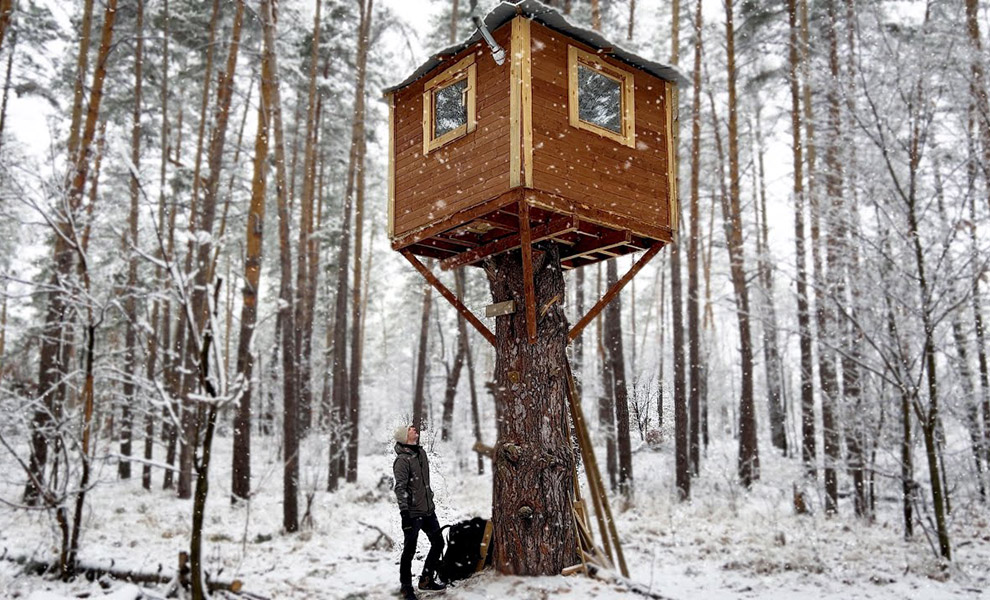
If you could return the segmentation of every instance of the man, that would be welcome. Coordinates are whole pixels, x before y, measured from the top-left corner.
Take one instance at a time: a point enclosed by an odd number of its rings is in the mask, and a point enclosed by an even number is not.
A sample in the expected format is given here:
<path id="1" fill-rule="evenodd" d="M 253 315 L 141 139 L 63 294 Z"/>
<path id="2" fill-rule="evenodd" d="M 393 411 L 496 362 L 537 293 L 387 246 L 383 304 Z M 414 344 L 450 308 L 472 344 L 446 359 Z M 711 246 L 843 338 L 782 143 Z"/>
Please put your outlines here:
<path id="1" fill-rule="evenodd" d="M 400 566 L 401 592 L 404 600 L 417 600 L 412 586 L 411 563 L 416 550 L 418 533 L 421 529 L 426 533 L 431 544 L 418 585 L 420 590 L 441 590 L 447 587 L 436 579 L 436 571 L 439 566 L 444 544 L 433 501 L 433 492 L 430 487 L 429 463 L 426 453 L 419 445 L 419 431 L 412 425 L 399 427 L 395 432 L 395 446 L 396 458 L 393 465 L 394 489 L 401 514 L 404 543 Z"/>

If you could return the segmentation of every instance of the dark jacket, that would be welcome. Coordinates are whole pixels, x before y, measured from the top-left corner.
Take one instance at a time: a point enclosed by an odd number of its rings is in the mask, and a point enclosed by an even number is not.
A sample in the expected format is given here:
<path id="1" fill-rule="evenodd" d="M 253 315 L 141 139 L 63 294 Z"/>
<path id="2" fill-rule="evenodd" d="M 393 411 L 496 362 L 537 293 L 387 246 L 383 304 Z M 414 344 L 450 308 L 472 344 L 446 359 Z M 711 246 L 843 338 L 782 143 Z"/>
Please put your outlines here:
<path id="1" fill-rule="evenodd" d="M 400 512 L 408 511 L 410 517 L 423 517 L 434 513 L 435 509 L 430 483 L 429 462 L 425 451 L 418 445 L 409 445 L 401 443 L 395 443 L 395 451 L 397 455 L 393 465 L 394 488 Z"/>

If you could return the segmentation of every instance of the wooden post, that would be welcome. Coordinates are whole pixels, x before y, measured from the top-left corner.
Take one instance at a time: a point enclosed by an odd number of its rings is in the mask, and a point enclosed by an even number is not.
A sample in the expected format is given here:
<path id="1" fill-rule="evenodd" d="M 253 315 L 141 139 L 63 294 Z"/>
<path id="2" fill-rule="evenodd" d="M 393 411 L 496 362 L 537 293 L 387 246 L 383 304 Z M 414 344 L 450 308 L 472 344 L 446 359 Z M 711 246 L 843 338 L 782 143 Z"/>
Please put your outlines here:
<path id="1" fill-rule="evenodd" d="M 565 362 L 565 374 L 567 381 L 566 389 L 575 428 L 578 433 L 582 456 L 597 518 L 602 535 L 604 548 L 607 555 L 611 557 L 612 553 L 609 541 L 610 536 L 615 548 L 615 554 L 620 570 L 624 577 L 629 577 L 628 571 L 610 507 L 587 429 L 569 362 Z M 657 249 L 662 244 L 656 244 Z"/>
<path id="2" fill-rule="evenodd" d="M 524 197 L 519 203 L 520 240 L 521 245 L 522 265 L 523 274 L 527 331 L 530 344 L 536 343 L 537 335 L 535 302 L 535 290 L 533 277 L 532 248 L 532 242 L 529 218 L 529 206 Z"/>

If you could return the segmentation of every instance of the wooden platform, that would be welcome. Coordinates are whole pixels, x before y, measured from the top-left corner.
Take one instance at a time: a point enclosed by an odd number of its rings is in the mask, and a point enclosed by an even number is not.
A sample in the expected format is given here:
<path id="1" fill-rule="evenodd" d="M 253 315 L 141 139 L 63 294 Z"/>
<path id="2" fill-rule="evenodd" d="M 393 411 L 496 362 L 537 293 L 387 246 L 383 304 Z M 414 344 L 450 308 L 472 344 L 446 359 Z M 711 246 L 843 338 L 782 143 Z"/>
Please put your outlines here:
<path id="1" fill-rule="evenodd" d="M 665 228 L 651 228 L 628 219 L 586 206 L 575 205 L 562 198 L 536 190 L 521 188 L 504 194 L 495 200 L 469 210 L 460 212 L 421 230 L 393 240 L 392 247 L 398 251 L 406 250 L 417 256 L 437 259 L 445 270 L 471 265 L 480 266 L 485 258 L 518 249 L 522 246 L 524 228 L 520 218 L 520 212 L 528 212 L 529 236 L 537 251 L 541 243 L 552 241 L 561 245 L 561 262 L 564 269 L 571 269 L 651 248 L 656 242 L 671 242 L 671 233 Z"/>

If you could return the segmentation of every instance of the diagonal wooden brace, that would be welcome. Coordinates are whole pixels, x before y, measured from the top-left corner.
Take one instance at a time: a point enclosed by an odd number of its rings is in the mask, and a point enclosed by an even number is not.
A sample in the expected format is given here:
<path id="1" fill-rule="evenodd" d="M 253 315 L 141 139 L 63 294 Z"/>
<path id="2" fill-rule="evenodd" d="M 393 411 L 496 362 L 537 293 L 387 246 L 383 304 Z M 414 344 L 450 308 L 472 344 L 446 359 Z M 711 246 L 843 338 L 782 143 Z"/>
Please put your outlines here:
<path id="1" fill-rule="evenodd" d="M 464 316 L 467 321 L 479 331 L 483 337 L 491 343 L 493 347 L 497 344 L 495 336 L 454 294 L 424 265 L 408 250 L 402 250 L 401 253 L 424 277 L 456 310 Z"/>
<path id="2" fill-rule="evenodd" d="M 586 326 L 609 304 L 627 283 L 656 255 L 665 244 L 665 242 L 659 241 L 651 246 L 630 269 L 626 274 L 615 283 L 589 312 L 574 325 L 568 334 L 568 341 L 572 341 L 578 337 Z"/>

